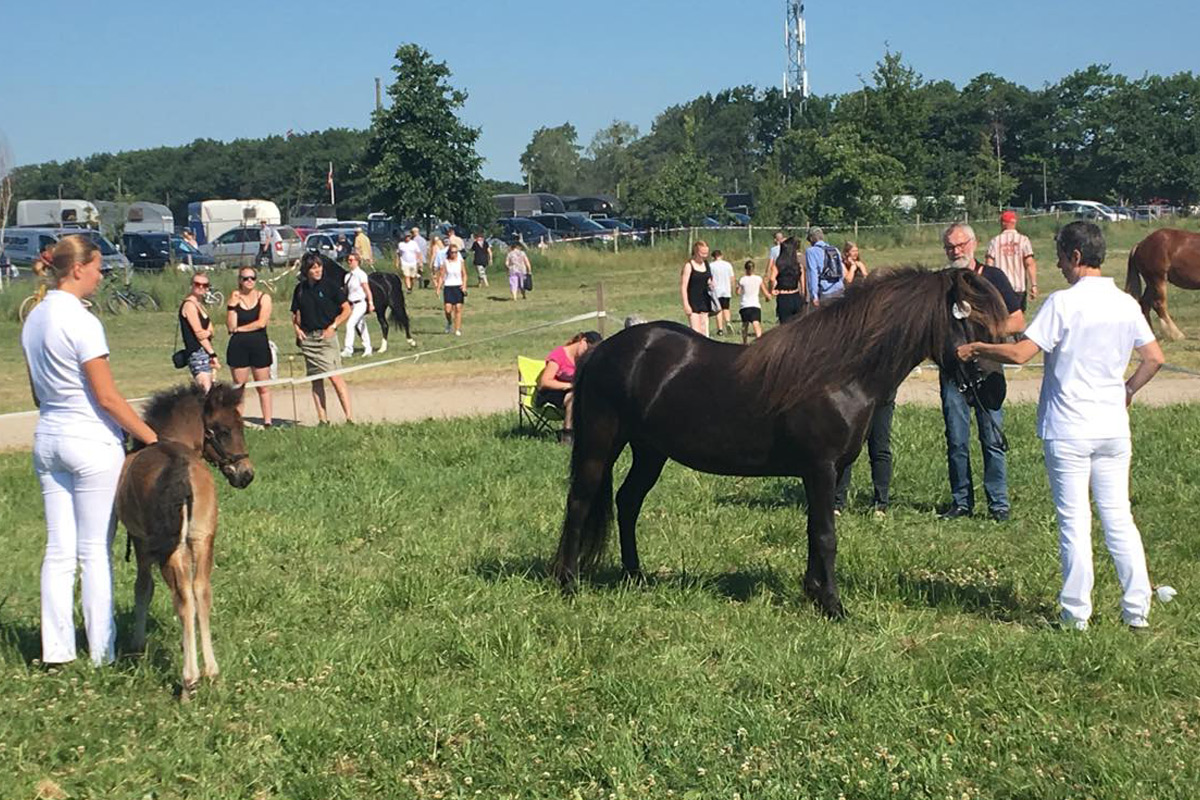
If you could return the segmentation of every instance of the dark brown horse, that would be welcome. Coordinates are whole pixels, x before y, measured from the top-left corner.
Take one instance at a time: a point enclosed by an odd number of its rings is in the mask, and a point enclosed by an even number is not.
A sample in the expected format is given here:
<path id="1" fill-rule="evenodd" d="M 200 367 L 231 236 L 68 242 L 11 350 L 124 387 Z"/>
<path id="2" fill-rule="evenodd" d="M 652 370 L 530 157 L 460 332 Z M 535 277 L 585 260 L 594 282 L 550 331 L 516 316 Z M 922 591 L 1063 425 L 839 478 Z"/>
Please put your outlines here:
<path id="1" fill-rule="evenodd" d="M 117 516 L 125 526 L 137 559 L 133 648 L 139 652 L 144 648 L 148 607 L 154 592 L 152 568 L 157 565 L 172 593 L 174 606 L 183 628 L 183 666 L 182 697 L 187 700 L 200 678 L 195 639 L 197 622 L 204 656 L 206 677 L 215 677 L 219 671 L 212 646 L 210 624 L 213 553 L 218 511 L 215 483 L 204 459 L 218 467 L 233 487 L 245 488 L 255 476 L 246 450 L 242 419 L 238 411 L 243 391 L 218 382 L 206 396 L 200 387 L 190 385 L 158 394 L 149 403 L 143 416 L 160 437 L 158 444 L 137 449 L 127 457 L 117 491 Z"/>
<path id="2" fill-rule="evenodd" d="M 1177 229 L 1164 228 L 1153 232 L 1134 247 L 1129 256 L 1126 286 L 1126 291 L 1138 299 L 1148 322 L 1152 307 L 1162 322 L 1169 337 L 1176 340 L 1185 338 L 1183 333 L 1172 320 L 1167 309 L 1167 282 L 1182 289 L 1200 289 L 1200 234 Z M 1145 279 L 1145 291 L 1141 288 Z"/>
<path id="3" fill-rule="evenodd" d="M 566 512 L 553 571 L 566 588 L 601 556 L 610 525 L 614 461 L 627 444 L 632 447 L 632 465 L 616 497 L 622 564 L 629 576 L 641 575 L 634 531 L 642 503 L 669 458 L 702 472 L 745 476 L 795 476 L 803 479 L 808 502 L 808 560 L 804 589 L 831 617 L 844 613 L 833 573 L 836 551 L 833 504 L 837 472 L 857 456 L 875 405 L 895 390 L 912 368 L 926 357 L 959 373 L 953 347 L 968 340 L 996 341 L 1007 316 L 1000 297 L 991 285 L 967 269 L 936 271 L 904 270 L 854 283 L 842 299 L 772 330 L 751 347 L 717 343 L 672 322 L 649 323 L 623 330 L 591 350 L 577 373 L 574 404 L 575 434 Z M 726 423 L 735 416 L 741 421 L 735 430 Z"/>

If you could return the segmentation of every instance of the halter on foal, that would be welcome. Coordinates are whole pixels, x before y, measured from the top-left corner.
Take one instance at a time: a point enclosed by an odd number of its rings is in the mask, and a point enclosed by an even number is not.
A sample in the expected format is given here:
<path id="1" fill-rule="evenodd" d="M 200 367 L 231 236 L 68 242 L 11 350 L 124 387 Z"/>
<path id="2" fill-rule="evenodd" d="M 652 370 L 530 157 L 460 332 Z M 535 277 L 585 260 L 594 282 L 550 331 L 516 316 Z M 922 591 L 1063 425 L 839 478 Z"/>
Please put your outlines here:
<path id="1" fill-rule="evenodd" d="M 936 271 L 904 270 L 854 283 L 841 300 L 773 329 L 751 348 L 717 343 L 674 323 L 650 323 L 623 330 L 591 351 L 577 374 L 574 405 L 575 433 L 565 517 L 555 564 L 555 574 L 566 588 L 601 557 L 611 519 L 613 465 L 627 443 L 632 449 L 632 465 L 616 497 L 622 564 L 629 575 L 641 574 L 634 529 L 645 497 L 669 458 L 706 473 L 749 476 L 795 476 L 803 479 L 808 502 L 808 565 L 803 588 L 830 617 L 844 614 L 833 573 L 836 553 L 833 502 L 837 472 L 858 455 L 874 406 L 895 389 L 916 364 L 928 357 L 940 365 L 958 364 L 953 348 L 968 340 L 996 341 L 1007 316 L 996 290 L 968 269 Z M 724 422 L 736 416 L 740 421 L 736 431 Z"/>
<path id="2" fill-rule="evenodd" d="M 159 444 L 138 449 L 127 457 L 117 492 L 117 515 L 125 527 L 137 556 L 138 572 L 135 587 L 134 650 L 142 651 L 145 645 L 147 611 L 154 591 L 152 568 L 157 564 L 172 592 L 174 607 L 182 623 L 184 660 L 182 696 L 185 700 L 196 686 L 200 676 L 195 641 L 197 618 L 205 663 L 204 676 L 215 677 L 219 671 L 212 648 L 210 623 L 213 550 L 218 514 L 216 489 L 212 474 L 202 460 L 214 464 L 235 488 L 245 488 L 255 476 L 246 450 L 242 419 L 237 410 L 243 391 L 218 382 L 207 395 L 194 384 L 158 394 L 149 403 L 143 416 L 160 437 Z"/>

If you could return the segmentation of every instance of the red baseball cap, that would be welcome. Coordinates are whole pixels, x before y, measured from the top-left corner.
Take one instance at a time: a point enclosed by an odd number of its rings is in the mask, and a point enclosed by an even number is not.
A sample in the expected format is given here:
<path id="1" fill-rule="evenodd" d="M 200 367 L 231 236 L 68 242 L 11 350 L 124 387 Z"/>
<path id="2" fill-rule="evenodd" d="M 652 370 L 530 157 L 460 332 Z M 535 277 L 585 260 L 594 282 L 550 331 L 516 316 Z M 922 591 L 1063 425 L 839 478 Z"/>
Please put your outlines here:
<path id="1" fill-rule="evenodd" d="M 1017 220 L 1017 215 L 1015 211 L 1009 209 L 1003 211 L 1000 216 L 1000 221 L 1003 223 L 1015 223 Z"/>

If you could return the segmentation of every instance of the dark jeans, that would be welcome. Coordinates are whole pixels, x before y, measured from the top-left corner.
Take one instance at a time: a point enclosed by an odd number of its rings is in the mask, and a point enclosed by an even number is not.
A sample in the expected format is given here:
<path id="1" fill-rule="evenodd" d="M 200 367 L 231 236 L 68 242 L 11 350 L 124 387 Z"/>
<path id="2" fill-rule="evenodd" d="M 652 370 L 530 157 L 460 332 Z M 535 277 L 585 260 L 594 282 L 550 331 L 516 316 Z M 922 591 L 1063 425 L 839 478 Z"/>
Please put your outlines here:
<path id="1" fill-rule="evenodd" d="M 940 377 L 941 397 L 947 447 L 947 459 L 952 505 L 970 510 L 974 508 L 974 494 L 969 451 L 971 407 L 953 382 L 942 373 Z M 975 414 L 984 467 L 984 487 L 990 512 L 1010 510 L 1006 478 L 1006 455 L 1001 446 L 999 434 L 1002 430 L 1004 412 L 975 408 Z M 988 424 L 989 415 L 996 425 Z"/>
<path id="2" fill-rule="evenodd" d="M 867 444 L 873 484 L 873 504 L 876 508 L 885 509 L 889 506 L 890 483 L 892 475 L 892 454 L 890 445 L 892 421 L 895 409 L 895 394 L 894 392 L 875 408 L 870 421 L 867 437 Z M 848 489 L 851 483 L 852 463 L 846 466 L 839 474 L 835 493 L 834 507 L 839 510 L 845 507 Z"/>
<path id="3" fill-rule="evenodd" d="M 787 294 L 780 294 L 775 298 L 778 318 L 780 324 L 784 323 L 801 312 L 802 308 L 802 293 L 798 292 Z"/>

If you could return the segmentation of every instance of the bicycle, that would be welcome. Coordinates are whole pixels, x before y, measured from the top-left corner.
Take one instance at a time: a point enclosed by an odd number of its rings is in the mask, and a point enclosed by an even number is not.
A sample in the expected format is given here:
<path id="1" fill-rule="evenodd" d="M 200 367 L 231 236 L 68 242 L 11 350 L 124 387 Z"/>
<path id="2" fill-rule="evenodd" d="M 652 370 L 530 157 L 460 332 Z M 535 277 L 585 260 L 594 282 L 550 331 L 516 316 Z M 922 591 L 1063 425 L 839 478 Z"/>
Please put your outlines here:
<path id="1" fill-rule="evenodd" d="M 115 283 L 116 279 L 115 275 L 111 274 L 106 278 L 102 291 L 104 299 L 104 307 L 112 314 L 119 315 L 129 311 L 157 311 L 161 309 L 157 300 L 147 292 L 133 288 L 128 284 L 121 286 Z"/>

